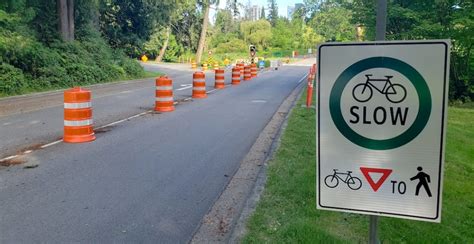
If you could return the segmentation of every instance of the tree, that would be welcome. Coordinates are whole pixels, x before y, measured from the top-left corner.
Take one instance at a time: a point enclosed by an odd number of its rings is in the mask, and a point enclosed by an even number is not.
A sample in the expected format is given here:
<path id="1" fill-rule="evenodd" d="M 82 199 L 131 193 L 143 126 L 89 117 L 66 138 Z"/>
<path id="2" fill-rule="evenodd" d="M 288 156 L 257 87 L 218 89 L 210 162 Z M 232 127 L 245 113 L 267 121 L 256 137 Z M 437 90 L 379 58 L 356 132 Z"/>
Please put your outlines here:
<path id="1" fill-rule="evenodd" d="M 58 11 L 59 21 L 59 32 L 61 37 L 63 41 L 73 41 L 74 39 L 74 0 L 57 0 Z"/>
<path id="2" fill-rule="evenodd" d="M 142 54 L 142 48 L 144 43 L 150 38 L 157 26 L 165 25 L 169 23 L 170 16 L 173 10 L 174 4 L 174 0 L 136 0 L 132 1 L 124 0 L 100 0 L 101 20 L 100 26 L 102 32 L 108 40 L 111 46 L 115 48 L 122 48 L 131 56 L 138 56 Z"/>
<path id="3" fill-rule="evenodd" d="M 277 0 L 268 0 L 268 11 L 269 11 L 267 20 L 271 23 L 271 25 L 274 27 L 278 18 L 278 7 L 276 1 Z"/>
<path id="4" fill-rule="evenodd" d="M 201 61 L 202 55 L 204 48 L 208 28 L 209 20 L 209 15 L 210 5 L 214 4 L 218 5 L 219 4 L 219 0 L 203 0 L 201 4 L 202 7 L 204 11 L 203 13 L 203 17 L 201 33 L 197 50 L 196 56 L 196 60 L 199 64 Z"/>
<path id="5" fill-rule="evenodd" d="M 260 19 L 266 19 L 265 14 L 265 8 L 262 6 L 261 10 Z"/>
<path id="6" fill-rule="evenodd" d="M 237 0 L 227 0 L 226 3 L 226 9 L 231 11 L 234 18 L 238 17 L 240 14 L 239 7 L 240 5 Z"/>
<path id="7" fill-rule="evenodd" d="M 330 6 L 332 7 L 325 8 L 315 14 L 315 16 L 310 20 L 308 24 L 314 29 L 316 33 L 322 36 L 327 40 L 346 41 L 350 41 L 355 39 L 356 35 L 356 30 L 355 25 L 351 22 L 352 18 L 352 11 L 349 10 L 340 6 Z"/>
<path id="8" fill-rule="evenodd" d="M 256 21 L 245 21 L 241 22 L 240 27 L 241 32 L 246 43 L 249 44 L 257 45 L 260 50 L 265 49 L 268 47 L 272 38 L 271 25 L 267 20 L 260 20 Z"/>
<path id="9" fill-rule="evenodd" d="M 474 46 L 474 5 L 472 1 L 456 0 L 438 0 L 434 1 L 414 0 L 409 1 L 403 0 L 393 0 L 388 2 L 387 35 L 387 40 L 424 39 L 451 39 L 452 41 L 450 68 L 450 100 L 454 99 L 464 101 L 474 100 L 474 75 L 471 73 L 474 68 L 474 59 L 472 53 Z M 363 25 L 366 39 L 373 40 L 375 36 L 375 2 L 368 0 L 354 0 L 353 4 L 348 6 L 354 14 L 353 23 Z"/>

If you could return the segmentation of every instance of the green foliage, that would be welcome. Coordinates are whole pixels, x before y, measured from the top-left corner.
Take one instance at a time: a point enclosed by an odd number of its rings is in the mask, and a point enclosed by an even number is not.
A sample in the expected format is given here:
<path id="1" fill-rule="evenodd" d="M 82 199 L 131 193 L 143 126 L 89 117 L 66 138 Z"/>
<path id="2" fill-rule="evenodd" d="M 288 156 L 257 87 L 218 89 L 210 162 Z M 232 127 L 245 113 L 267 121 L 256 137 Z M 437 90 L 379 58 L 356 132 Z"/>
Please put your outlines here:
<path id="1" fill-rule="evenodd" d="M 474 46 L 474 3 L 470 1 L 447 0 L 431 1 L 415 0 L 411 1 L 395 0 L 388 3 L 387 40 L 447 39 L 451 39 L 452 43 L 451 55 L 450 78 L 450 91 L 449 95 L 451 100 L 458 100 L 466 102 L 474 100 L 474 59 L 472 54 Z M 347 5 L 354 13 L 353 23 L 365 25 L 365 39 L 369 40 L 373 40 L 375 35 L 375 1 L 363 0 L 355 0 L 353 4 Z"/>
<path id="2" fill-rule="evenodd" d="M 278 13 L 278 6 L 276 2 L 276 0 L 268 0 L 268 18 L 267 18 L 269 22 L 270 22 L 272 26 L 275 26 L 276 22 L 279 18 Z"/>
<path id="3" fill-rule="evenodd" d="M 91 28 L 79 37 L 80 41 L 68 42 L 67 43 L 54 39 L 45 44 L 39 41 L 35 35 L 31 35 L 24 31 L 30 23 L 15 13 L 8 14 L 0 9 L 0 52 L 1 62 L 0 94 L 5 95 L 19 94 L 28 91 L 42 90 L 67 87 L 74 85 L 82 85 L 114 80 L 122 78 L 143 76 L 144 72 L 138 63 L 125 57 L 121 51 L 111 49 L 97 30 Z"/>
<path id="4" fill-rule="evenodd" d="M 270 43 L 272 37 L 271 26 L 270 22 L 263 20 L 259 20 L 257 21 L 244 21 L 240 23 L 240 30 L 242 34 L 243 38 L 245 42 L 250 44 L 257 45 L 258 49 L 262 50 L 268 47 Z"/>
<path id="5" fill-rule="evenodd" d="M 172 9 L 174 5 L 174 1 L 170 0 L 161 1 L 139 0 L 134 1 L 124 0 L 106 0 L 100 2 L 101 17 L 101 21 L 100 25 L 101 29 L 111 46 L 115 48 L 122 48 L 129 56 L 139 56 L 142 52 L 142 46 L 148 39 L 152 35 L 153 31 L 157 26 L 169 23 Z"/>
<path id="6" fill-rule="evenodd" d="M 336 6 L 325 8 L 313 16 L 315 17 L 311 19 L 308 24 L 313 28 L 316 33 L 324 38 L 325 40 L 348 41 L 354 40 L 356 35 L 356 31 L 354 26 L 351 22 L 352 18 L 352 12 L 344 7 Z"/>
<path id="7" fill-rule="evenodd" d="M 18 94 L 24 88 L 26 83 L 25 78 L 21 70 L 11 65 L 2 62 L 1 64 L 0 62 L 0 94 Z"/>
<path id="8" fill-rule="evenodd" d="M 271 63 L 271 61 L 267 59 L 263 61 L 265 62 L 265 67 L 266 68 L 270 67 Z"/>
<path id="9" fill-rule="evenodd" d="M 242 52 L 242 50 L 246 50 L 248 47 L 246 43 L 243 40 L 233 37 L 228 40 L 229 41 L 223 42 L 218 44 L 216 48 L 216 53 L 233 53 Z"/>

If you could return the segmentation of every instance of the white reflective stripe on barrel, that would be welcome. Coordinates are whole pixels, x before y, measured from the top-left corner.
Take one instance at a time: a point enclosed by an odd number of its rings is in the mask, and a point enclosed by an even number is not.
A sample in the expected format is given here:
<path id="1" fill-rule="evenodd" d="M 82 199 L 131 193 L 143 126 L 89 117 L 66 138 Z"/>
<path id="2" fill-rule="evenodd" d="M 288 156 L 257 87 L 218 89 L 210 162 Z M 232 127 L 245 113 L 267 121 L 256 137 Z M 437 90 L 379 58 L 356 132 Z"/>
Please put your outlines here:
<path id="1" fill-rule="evenodd" d="M 92 119 L 88 119 L 86 120 L 64 120 L 64 126 L 86 126 L 94 124 Z"/>
<path id="2" fill-rule="evenodd" d="M 84 102 L 82 103 L 64 103 L 64 108 L 67 109 L 79 109 L 88 108 L 92 107 L 92 106 L 91 102 Z"/>
<path id="3" fill-rule="evenodd" d="M 240 75 L 240 71 L 236 71 L 238 72 L 232 72 L 232 75 Z"/>
<path id="4" fill-rule="evenodd" d="M 205 82 L 205 79 L 194 79 L 193 82 Z"/>
<path id="5" fill-rule="evenodd" d="M 156 101 L 161 102 L 166 102 L 173 101 L 173 97 L 156 97 Z"/>
<path id="6" fill-rule="evenodd" d="M 200 91 L 205 91 L 206 89 L 206 87 L 193 87 L 193 90 Z"/>
<path id="7" fill-rule="evenodd" d="M 156 90 L 164 91 L 171 90 L 174 88 L 171 86 L 156 86 Z"/>

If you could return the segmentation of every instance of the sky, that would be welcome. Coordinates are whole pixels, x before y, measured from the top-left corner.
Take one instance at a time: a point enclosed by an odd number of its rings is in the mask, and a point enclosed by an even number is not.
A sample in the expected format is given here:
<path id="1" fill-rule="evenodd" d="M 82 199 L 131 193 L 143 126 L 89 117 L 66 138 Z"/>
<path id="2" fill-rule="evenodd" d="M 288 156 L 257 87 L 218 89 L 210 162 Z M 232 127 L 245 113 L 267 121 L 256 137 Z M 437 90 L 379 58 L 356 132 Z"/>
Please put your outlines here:
<path id="1" fill-rule="evenodd" d="M 287 15 L 287 6 L 294 6 L 295 3 L 303 3 L 303 0 L 276 0 L 276 1 L 278 8 L 279 15 L 282 16 L 286 17 Z M 252 5 L 259 5 L 260 7 L 264 6 L 265 8 L 267 10 L 268 6 L 268 1 L 266 0 L 251 0 Z M 220 0 L 219 8 L 225 8 L 226 2 L 228 1 L 224 0 Z M 215 11 L 211 9 L 210 16 L 211 21 L 213 21 L 215 13 Z M 248 4 L 248 0 L 238 0 L 238 2 L 244 5 Z M 267 15 L 267 11 L 266 12 Z"/>

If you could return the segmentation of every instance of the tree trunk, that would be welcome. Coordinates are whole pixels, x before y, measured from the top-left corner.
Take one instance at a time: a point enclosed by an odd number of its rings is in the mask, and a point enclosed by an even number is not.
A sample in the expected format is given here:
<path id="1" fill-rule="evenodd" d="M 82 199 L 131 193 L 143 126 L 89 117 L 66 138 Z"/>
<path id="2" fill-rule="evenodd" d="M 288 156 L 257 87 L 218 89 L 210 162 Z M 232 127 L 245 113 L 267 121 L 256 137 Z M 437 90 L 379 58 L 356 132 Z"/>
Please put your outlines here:
<path id="1" fill-rule="evenodd" d="M 75 33 L 74 16 L 74 0 L 67 0 L 68 10 L 67 9 L 68 21 L 68 41 L 73 41 L 75 38 L 74 31 Z"/>
<path id="2" fill-rule="evenodd" d="M 157 62 L 161 62 L 162 60 L 168 45 L 170 37 L 170 34 L 171 30 L 169 26 L 168 26 L 166 30 L 166 37 L 165 41 L 162 46 L 158 57 L 156 59 Z"/>
<path id="3" fill-rule="evenodd" d="M 68 15 L 67 0 L 58 0 L 57 3 L 58 11 L 59 23 L 58 30 L 63 41 L 67 41 L 69 36 L 68 33 Z"/>
<path id="4" fill-rule="evenodd" d="M 59 23 L 58 30 L 63 41 L 73 41 L 74 39 L 74 0 L 57 0 Z"/>
<path id="5" fill-rule="evenodd" d="M 196 56 L 196 62 L 199 63 L 201 62 L 202 55 L 205 43 L 206 35 L 207 34 L 208 22 L 209 13 L 210 5 L 209 1 L 206 1 L 207 3 L 205 7 L 204 15 L 203 16 L 203 20 L 202 29 L 199 42 L 197 51 Z"/>

